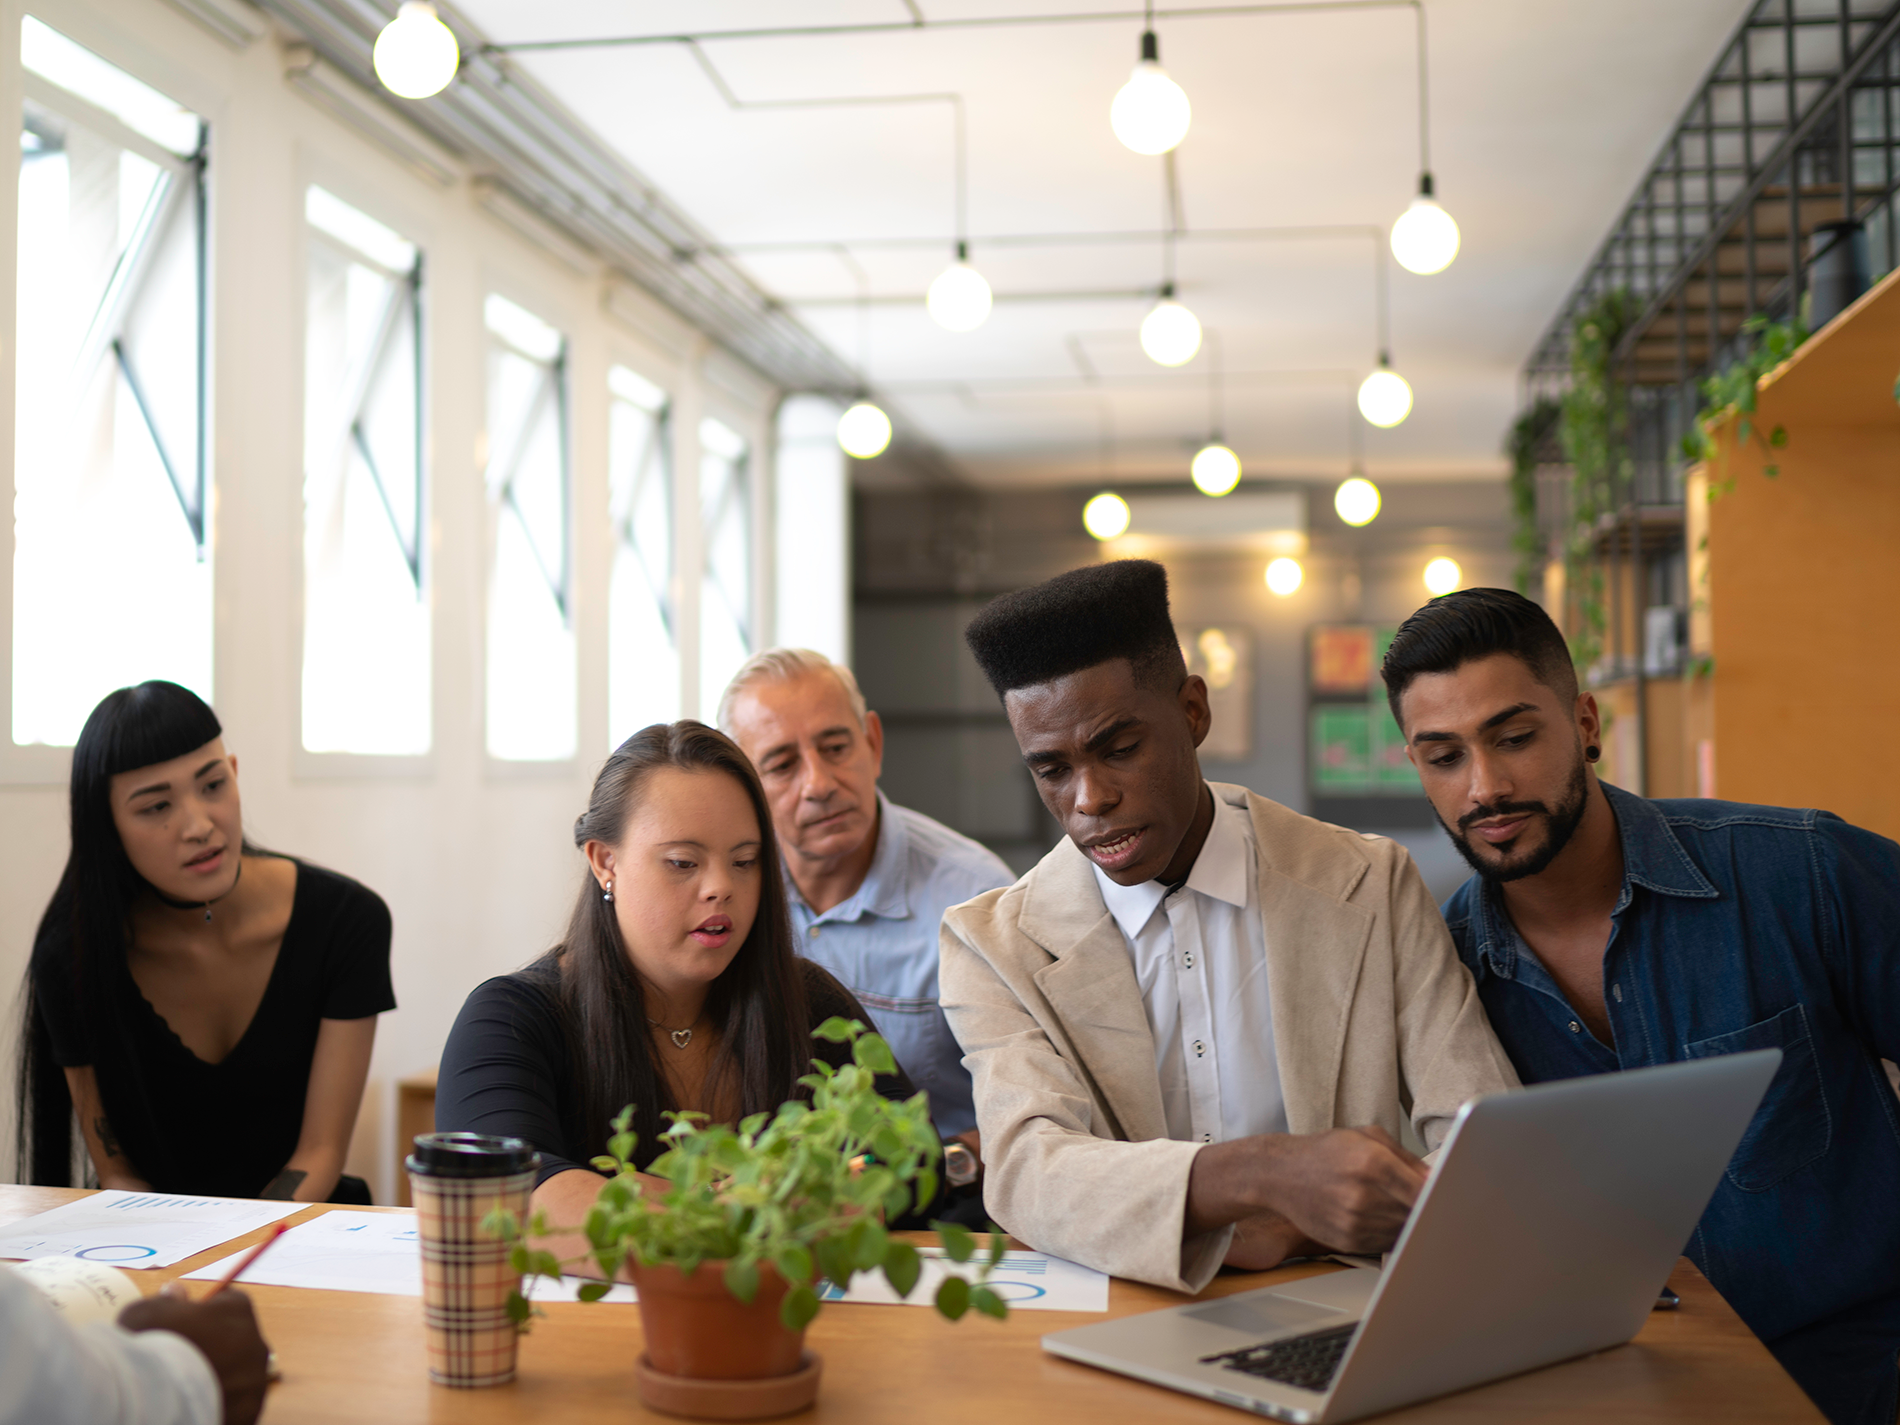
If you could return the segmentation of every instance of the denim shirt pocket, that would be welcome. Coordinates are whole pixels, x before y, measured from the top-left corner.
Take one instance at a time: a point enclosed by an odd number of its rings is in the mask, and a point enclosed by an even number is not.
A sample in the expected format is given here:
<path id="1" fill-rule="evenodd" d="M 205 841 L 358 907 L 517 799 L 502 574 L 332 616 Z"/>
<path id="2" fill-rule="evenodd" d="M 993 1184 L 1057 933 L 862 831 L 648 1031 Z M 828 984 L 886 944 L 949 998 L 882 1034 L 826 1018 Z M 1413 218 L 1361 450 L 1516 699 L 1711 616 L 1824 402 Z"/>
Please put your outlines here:
<path id="1" fill-rule="evenodd" d="M 1770 1048 L 1783 1050 L 1782 1063 L 1730 1161 L 1726 1176 L 1743 1192 L 1765 1192 L 1827 1152 L 1831 1143 L 1831 1115 L 1820 1077 L 1804 1005 L 1798 1003 L 1778 1014 L 1737 1031 L 1684 1045 L 1684 1056 L 1693 1060 Z"/>

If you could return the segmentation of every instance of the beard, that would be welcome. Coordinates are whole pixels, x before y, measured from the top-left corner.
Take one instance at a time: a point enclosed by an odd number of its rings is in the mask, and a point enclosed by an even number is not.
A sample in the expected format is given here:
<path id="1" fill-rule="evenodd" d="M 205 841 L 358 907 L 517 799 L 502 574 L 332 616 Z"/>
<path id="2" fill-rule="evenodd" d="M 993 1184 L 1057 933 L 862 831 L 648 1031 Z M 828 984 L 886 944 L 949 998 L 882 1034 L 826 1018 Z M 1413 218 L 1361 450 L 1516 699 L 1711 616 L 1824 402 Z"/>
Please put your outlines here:
<path id="1" fill-rule="evenodd" d="M 1563 797 L 1555 810 L 1540 801 L 1502 801 L 1478 807 L 1460 818 L 1456 828 L 1439 818 L 1451 841 L 1473 870 L 1487 882 L 1499 884 L 1534 876 L 1544 871 L 1564 849 L 1580 824 L 1587 806 L 1589 787 L 1585 761 L 1579 756 Z M 1526 834 L 1521 832 L 1500 855 L 1486 857 L 1474 848 L 1466 833 L 1473 823 L 1505 814 L 1542 814 L 1547 828 L 1543 842 L 1520 851 L 1515 850 Z"/>

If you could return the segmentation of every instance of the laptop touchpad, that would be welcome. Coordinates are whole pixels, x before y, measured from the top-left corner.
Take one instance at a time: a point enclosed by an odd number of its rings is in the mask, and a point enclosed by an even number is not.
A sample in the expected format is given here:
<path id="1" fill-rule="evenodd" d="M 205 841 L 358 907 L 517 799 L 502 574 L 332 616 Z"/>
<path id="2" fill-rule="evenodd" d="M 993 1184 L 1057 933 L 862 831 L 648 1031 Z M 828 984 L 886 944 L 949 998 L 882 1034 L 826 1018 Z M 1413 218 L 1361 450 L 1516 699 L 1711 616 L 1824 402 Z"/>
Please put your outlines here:
<path id="1" fill-rule="evenodd" d="M 1194 1320 L 1255 1336 L 1262 1336 L 1339 1316 L 1339 1309 L 1305 1304 L 1274 1295 L 1257 1293 L 1218 1301 L 1186 1311 L 1184 1315 Z"/>

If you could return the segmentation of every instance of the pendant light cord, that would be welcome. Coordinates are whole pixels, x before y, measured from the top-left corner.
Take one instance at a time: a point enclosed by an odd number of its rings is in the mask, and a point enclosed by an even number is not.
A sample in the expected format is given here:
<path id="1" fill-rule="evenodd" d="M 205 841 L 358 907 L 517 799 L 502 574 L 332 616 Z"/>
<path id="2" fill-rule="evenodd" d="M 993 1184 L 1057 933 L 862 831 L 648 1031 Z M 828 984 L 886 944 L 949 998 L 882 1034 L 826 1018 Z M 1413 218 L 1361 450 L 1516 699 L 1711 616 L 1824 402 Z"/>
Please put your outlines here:
<path id="1" fill-rule="evenodd" d="M 1383 239 L 1383 233 L 1375 228 L 1373 238 L 1373 252 L 1375 299 L 1375 323 L 1380 363 L 1389 362 L 1390 342 L 1390 320 L 1389 275 L 1387 267 L 1388 245 Z"/>
<path id="2" fill-rule="evenodd" d="M 1420 160 L 1422 175 L 1429 175 L 1431 171 L 1430 149 L 1428 68 L 1427 57 L 1427 26 L 1425 9 L 1422 0 L 1415 0 L 1417 44 Z"/>
<path id="3" fill-rule="evenodd" d="M 1223 354 L 1218 331 L 1207 329 L 1203 335 L 1209 351 L 1210 443 L 1225 444 L 1224 421 Z"/>

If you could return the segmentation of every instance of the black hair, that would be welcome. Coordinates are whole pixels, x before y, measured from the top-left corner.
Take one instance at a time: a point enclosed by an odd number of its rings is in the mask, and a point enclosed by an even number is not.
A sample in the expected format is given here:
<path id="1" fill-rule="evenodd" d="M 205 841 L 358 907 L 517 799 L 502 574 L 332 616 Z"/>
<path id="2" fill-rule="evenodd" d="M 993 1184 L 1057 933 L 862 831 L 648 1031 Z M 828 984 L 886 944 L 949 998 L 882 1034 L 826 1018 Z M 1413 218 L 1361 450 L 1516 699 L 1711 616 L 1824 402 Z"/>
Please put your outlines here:
<path id="1" fill-rule="evenodd" d="M 105 1116 L 126 1140 L 126 1127 L 152 1119 L 141 1075 L 129 1054 L 130 1030 L 124 1023 L 128 923 L 133 901 L 149 885 L 132 866 L 117 830 L 109 800 L 112 777 L 184 756 L 222 736 L 222 726 L 212 709 L 193 692 L 168 681 L 154 680 L 107 694 L 87 718 L 73 749 L 69 787 L 70 857 L 37 930 L 25 985 L 16 1089 L 16 1156 L 28 1182 L 44 1185 L 70 1185 L 73 1105 L 38 999 L 35 980 L 56 975 L 64 981 L 93 1051 L 93 1067 Z M 169 1180 L 168 1162 L 150 1160 L 164 1148 L 147 1146 L 133 1159 L 142 1176 L 153 1182 Z"/>
<path id="2" fill-rule="evenodd" d="M 965 629 L 965 639 L 998 696 L 1120 658 L 1129 659 L 1138 683 L 1172 693 L 1187 679 L 1186 665 L 1169 613 L 1167 574 L 1161 563 L 1145 560 L 1120 560 L 1070 570 L 1041 584 L 998 597 L 983 608 Z"/>
<path id="3" fill-rule="evenodd" d="M 1542 607 L 1517 592 L 1495 588 L 1469 588 L 1437 597 L 1413 613 L 1400 627 L 1386 653 L 1381 668 L 1393 717 L 1397 721 L 1403 692 L 1419 675 L 1451 672 L 1469 661 L 1506 653 L 1522 661 L 1537 681 L 1553 690 L 1567 708 L 1579 692 L 1575 667 L 1562 633 Z"/>
<path id="4" fill-rule="evenodd" d="M 773 1110 L 802 1093 L 796 1080 L 808 1072 L 813 1053 L 804 975 L 796 958 L 778 845 L 769 805 L 751 760 L 728 737 L 696 720 L 649 726 L 626 741 L 608 758 L 594 784 L 587 810 L 574 824 L 574 845 L 618 842 L 652 772 L 664 768 L 725 773 L 739 783 L 751 801 L 759 826 L 760 902 L 752 927 L 730 964 L 712 984 L 705 1008 L 720 1032 L 719 1049 L 706 1078 L 708 1102 L 723 1096 L 736 1101 L 737 1117 Z M 550 957 L 558 976 L 558 1004 L 569 1044 L 575 1108 L 567 1133 L 595 1153 L 604 1153 L 612 1117 L 633 1104 L 637 1160 L 643 1167 L 663 1150 L 664 1110 L 682 1107 L 672 1101 L 649 1034 L 644 988 L 625 948 L 613 906 L 591 874 L 585 877 L 565 935 Z"/>

